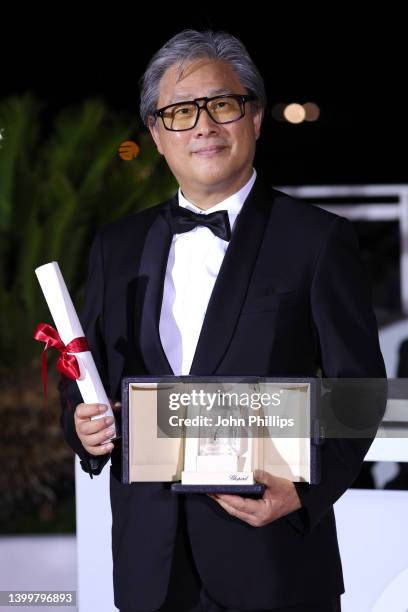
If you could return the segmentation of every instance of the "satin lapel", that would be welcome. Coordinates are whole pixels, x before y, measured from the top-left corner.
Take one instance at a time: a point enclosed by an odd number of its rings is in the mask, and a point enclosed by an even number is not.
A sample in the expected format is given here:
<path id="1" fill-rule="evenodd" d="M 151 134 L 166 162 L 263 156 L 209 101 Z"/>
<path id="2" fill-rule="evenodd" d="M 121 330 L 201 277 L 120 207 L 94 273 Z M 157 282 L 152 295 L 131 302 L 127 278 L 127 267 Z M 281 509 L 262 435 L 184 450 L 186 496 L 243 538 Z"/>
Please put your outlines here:
<path id="1" fill-rule="evenodd" d="M 172 201 L 168 201 L 164 206 L 151 225 L 146 238 L 140 263 L 136 297 L 136 302 L 141 319 L 139 323 L 140 327 L 140 344 L 143 358 L 148 372 L 157 375 L 170 375 L 174 374 L 163 349 L 159 333 L 159 323 L 165 275 L 168 257 L 172 239 L 172 235 L 169 223 L 169 210 Z"/>
<path id="2" fill-rule="evenodd" d="M 231 340 L 234 330 L 244 299 L 258 252 L 268 220 L 272 204 L 272 197 L 269 192 L 265 192 L 257 180 L 242 208 L 237 220 L 230 243 L 227 250 L 211 295 L 191 367 L 190 374 L 197 375 L 210 375 L 215 372 L 225 353 Z"/>

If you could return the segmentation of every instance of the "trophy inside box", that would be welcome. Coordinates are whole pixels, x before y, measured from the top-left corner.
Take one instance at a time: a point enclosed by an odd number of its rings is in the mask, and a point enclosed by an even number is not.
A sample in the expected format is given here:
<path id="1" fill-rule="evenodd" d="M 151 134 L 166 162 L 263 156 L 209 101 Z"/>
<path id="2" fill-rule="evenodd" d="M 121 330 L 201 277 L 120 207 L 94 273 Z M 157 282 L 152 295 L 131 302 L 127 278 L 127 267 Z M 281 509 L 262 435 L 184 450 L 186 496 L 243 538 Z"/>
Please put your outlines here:
<path id="1" fill-rule="evenodd" d="M 255 484 L 253 472 L 257 463 L 257 437 L 250 437 L 246 425 L 245 411 L 235 404 L 226 408 L 219 407 L 211 411 L 212 426 L 208 426 L 204 424 L 194 436 L 186 436 L 185 443 L 184 468 L 181 481 L 181 485 L 235 485 L 240 484 L 251 485 Z M 202 406 L 199 415 L 202 423 L 207 407 Z"/>
<path id="2" fill-rule="evenodd" d="M 262 493 L 264 487 L 254 481 L 254 471 L 259 468 L 275 475 L 297 481 L 311 482 L 310 459 L 311 450 L 309 437 L 296 438 L 276 437 L 264 410 L 257 411 L 259 425 L 248 428 L 249 411 L 237 403 L 226 406 L 207 406 L 204 402 L 197 406 L 181 405 L 175 410 L 166 413 L 169 394 L 181 396 L 180 389 L 187 395 L 194 389 L 199 389 L 199 384 L 186 380 L 175 379 L 150 381 L 152 377 L 144 379 L 125 379 L 122 406 L 122 427 L 123 453 L 122 482 L 171 482 L 173 492 L 230 492 L 254 494 Z M 306 383 L 284 384 L 287 406 L 299 416 L 305 428 L 310 430 L 310 385 Z M 237 385 L 233 383 L 223 385 L 217 382 L 218 390 L 238 388 L 252 393 L 254 389 L 266 392 L 284 386 L 277 383 L 271 387 L 271 383 Z M 169 419 L 179 423 L 177 428 L 168 427 Z M 207 390 L 210 383 L 200 382 Z"/>

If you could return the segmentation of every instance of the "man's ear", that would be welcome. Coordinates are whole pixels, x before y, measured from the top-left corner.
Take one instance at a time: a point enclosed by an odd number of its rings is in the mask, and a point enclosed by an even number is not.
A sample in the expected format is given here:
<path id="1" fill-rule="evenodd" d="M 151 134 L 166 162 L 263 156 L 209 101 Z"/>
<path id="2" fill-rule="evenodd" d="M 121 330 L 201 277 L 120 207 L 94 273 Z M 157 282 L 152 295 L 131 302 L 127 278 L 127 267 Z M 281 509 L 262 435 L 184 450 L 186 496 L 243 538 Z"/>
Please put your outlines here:
<path id="1" fill-rule="evenodd" d="M 162 156 L 163 154 L 163 150 L 161 146 L 161 142 L 159 130 L 157 121 L 154 117 L 150 116 L 148 118 L 148 128 L 153 139 L 156 145 L 158 151 Z"/>

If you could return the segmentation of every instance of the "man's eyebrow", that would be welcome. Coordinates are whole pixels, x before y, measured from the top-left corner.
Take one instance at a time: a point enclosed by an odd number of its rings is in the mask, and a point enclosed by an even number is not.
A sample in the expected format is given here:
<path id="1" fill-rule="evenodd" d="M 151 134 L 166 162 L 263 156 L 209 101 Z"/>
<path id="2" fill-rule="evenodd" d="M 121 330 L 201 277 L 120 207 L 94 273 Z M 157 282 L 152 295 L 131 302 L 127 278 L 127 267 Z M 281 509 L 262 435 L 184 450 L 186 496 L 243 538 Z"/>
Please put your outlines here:
<path id="1" fill-rule="evenodd" d="M 174 96 L 169 103 L 170 104 L 176 103 L 180 101 L 190 101 L 194 99 L 191 93 L 187 93 L 180 92 Z M 207 97 L 211 97 L 217 95 L 229 94 L 233 93 L 230 88 L 220 88 L 218 89 L 214 89 L 209 91 Z"/>

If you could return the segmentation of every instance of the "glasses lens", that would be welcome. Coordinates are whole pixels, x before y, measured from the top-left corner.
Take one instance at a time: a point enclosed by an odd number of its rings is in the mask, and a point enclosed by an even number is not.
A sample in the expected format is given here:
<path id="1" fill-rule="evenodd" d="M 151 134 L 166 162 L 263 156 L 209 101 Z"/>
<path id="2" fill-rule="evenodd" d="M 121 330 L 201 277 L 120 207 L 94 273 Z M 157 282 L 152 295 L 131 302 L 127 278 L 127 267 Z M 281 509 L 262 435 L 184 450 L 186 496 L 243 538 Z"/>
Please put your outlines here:
<path id="1" fill-rule="evenodd" d="M 243 108 L 240 100 L 234 97 L 221 97 L 219 98 L 214 98 L 208 102 L 208 110 L 212 118 L 219 123 L 225 123 L 234 121 L 240 118 L 243 114 Z"/>
<path id="2" fill-rule="evenodd" d="M 163 118 L 164 123 L 167 128 L 173 130 L 183 130 L 191 128 L 195 122 L 197 111 L 197 106 L 193 103 L 184 103 L 182 104 L 175 104 L 164 111 Z"/>

